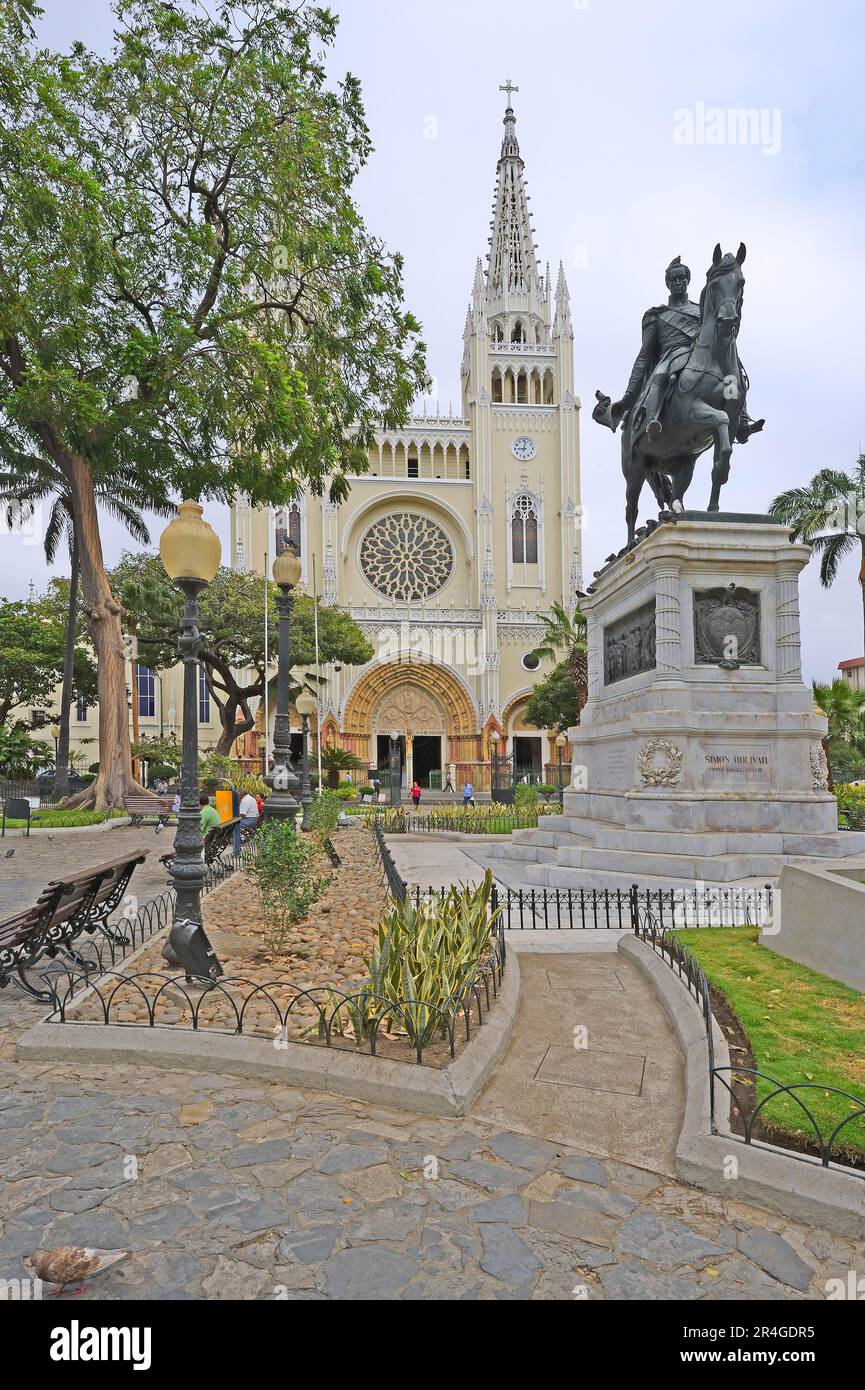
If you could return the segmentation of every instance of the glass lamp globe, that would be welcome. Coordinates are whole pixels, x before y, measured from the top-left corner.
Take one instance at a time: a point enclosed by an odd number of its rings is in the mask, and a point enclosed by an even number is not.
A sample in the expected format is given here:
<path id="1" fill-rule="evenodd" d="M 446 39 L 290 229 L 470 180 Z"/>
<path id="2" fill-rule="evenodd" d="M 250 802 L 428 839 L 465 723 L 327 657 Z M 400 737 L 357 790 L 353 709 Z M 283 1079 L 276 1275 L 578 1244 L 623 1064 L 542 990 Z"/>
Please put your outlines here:
<path id="1" fill-rule="evenodd" d="M 566 745 L 568 740 L 564 732 L 560 732 L 555 741 L 558 748 L 564 748 Z"/>
<path id="2" fill-rule="evenodd" d="M 163 532 L 160 541 L 160 555 L 165 569 L 171 579 L 178 582 L 185 579 L 208 583 L 213 580 L 221 562 L 221 542 L 212 527 L 203 519 L 203 509 L 196 501 L 187 500 L 180 505 L 177 515 Z"/>
<path id="3" fill-rule="evenodd" d="M 294 549 L 289 544 L 275 560 L 273 566 L 273 579 L 280 588 L 290 589 L 296 587 L 300 580 L 302 571 L 301 563 Z"/>
<path id="4" fill-rule="evenodd" d="M 300 692 L 294 702 L 298 714 L 303 718 L 308 718 L 316 709 L 316 701 L 314 696 L 308 691 L 305 690 Z"/>

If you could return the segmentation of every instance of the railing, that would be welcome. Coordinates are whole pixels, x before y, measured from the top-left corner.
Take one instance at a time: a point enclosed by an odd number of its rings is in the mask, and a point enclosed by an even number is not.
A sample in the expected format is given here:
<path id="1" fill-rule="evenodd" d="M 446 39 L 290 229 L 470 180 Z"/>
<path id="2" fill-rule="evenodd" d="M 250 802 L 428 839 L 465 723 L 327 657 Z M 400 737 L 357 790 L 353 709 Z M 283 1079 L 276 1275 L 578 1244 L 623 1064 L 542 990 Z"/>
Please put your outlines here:
<path id="1" fill-rule="evenodd" d="M 373 822 L 373 829 L 376 846 L 383 869 L 383 880 L 386 884 L 391 895 L 400 902 L 404 902 L 407 894 L 407 883 L 399 873 L 392 855 L 386 843 L 380 826 L 376 818 Z"/>
<path id="2" fill-rule="evenodd" d="M 779 1095 L 787 1096 L 796 1103 L 809 1124 L 813 1135 L 813 1147 L 823 1168 L 830 1168 L 839 1137 L 849 1124 L 865 1118 L 865 1100 L 844 1090 L 814 1081 L 785 1083 L 757 1068 L 739 1064 L 718 1066 L 715 1058 L 710 984 L 696 957 L 665 928 L 661 927 L 645 894 L 641 894 L 642 901 L 635 905 L 635 934 L 658 954 L 685 984 L 701 1011 L 707 1046 L 709 1080 L 711 1129 L 716 1134 L 716 1082 L 722 1085 L 735 1105 L 741 1120 L 743 1133 L 727 1132 L 723 1137 L 771 1152 L 783 1151 L 787 1156 L 802 1161 L 808 1161 L 806 1153 L 797 1153 L 781 1144 L 763 1143 L 755 1133 L 755 1129 L 762 1120 L 766 1106 Z M 826 1133 L 799 1093 L 809 1091 L 842 1098 L 853 1108 L 851 1112 Z M 754 1087 L 756 1105 L 750 1111 L 734 1090 L 734 1083 L 743 1079 Z M 774 1088 L 756 1102 L 756 1088 L 759 1080 Z M 865 1173 L 842 1162 L 845 1171 L 865 1179 Z"/>
<path id="3" fill-rule="evenodd" d="M 276 1047 L 287 1046 L 289 1041 L 332 1048 L 353 1037 L 354 1051 L 366 1046 L 374 1057 L 387 1042 L 392 1060 L 407 1060 L 395 1054 L 408 1044 L 419 1066 L 437 1041 L 446 1044 L 444 1052 L 454 1059 L 460 1022 L 467 1043 L 499 994 L 506 963 L 505 941 L 494 898 L 490 904 L 490 940 L 483 954 L 469 966 L 469 976 L 461 988 L 437 1003 L 415 998 L 395 999 L 376 994 L 367 983 L 350 992 L 329 985 L 301 987 L 279 971 L 259 983 L 241 976 L 198 980 L 161 971 L 120 972 L 115 966 L 173 920 L 175 893 L 170 889 L 131 915 L 112 925 L 87 960 L 72 953 L 54 963 L 46 983 L 50 992 L 53 1021 L 70 1026 L 94 1022 L 90 1016 L 74 1016 L 79 1004 L 97 1002 L 98 1021 L 105 1025 L 208 1031 L 239 1036 L 245 1033 L 272 1038 Z M 239 868 L 247 867 L 255 852 L 254 843 L 234 859 L 210 867 L 204 891 L 209 891 Z M 390 890 L 403 900 L 406 883 L 400 878 L 379 829 L 374 827 L 376 843 Z M 131 1003 L 144 1013 L 142 1022 L 119 1017 Z M 162 1010 L 177 1012 L 178 1000 L 186 1021 L 162 1017 Z M 262 1006 L 269 1022 L 262 1023 Z"/>
<path id="4" fill-rule="evenodd" d="M 459 807 L 440 811 L 416 812 L 397 807 L 390 811 L 384 808 L 372 812 L 369 819 L 386 834 L 404 834 L 450 832 L 478 835 L 491 834 L 506 834 L 516 829 L 536 829 L 557 814 L 558 806 L 521 809 L 502 803 L 492 803 L 488 811 L 464 811 Z"/>
<path id="5" fill-rule="evenodd" d="M 706 928 L 745 925 L 764 925 L 772 919 L 773 895 L 772 887 L 727 889 L 702 888 L 669 890 L 607 889 L 502 888 L 496 885 L 494 891 L 505 930 L 603 930 L 638 931 L 644 922 L 657 923 L 659 931 L 697 927 Z M 414 901 L 433 896 L 444 896 L 449 889 L 414 886 L 409 890 Z M 381 835 L 385 851 L 393 859 Z M 659 921 L 659 912 L 663 912 L 664 922 Z"/>
<path id="6" fill-rule="evenodd" d="M 175 889 L 171 887 L 139 907 L 133 895 L 127 895 L 130 901 L 120 914 L 91 937 L 77 939 L 71 947 L 48 964 L 35 963 L 32 973 L 38 973 L 56 1004 L 60 993 L 71 994 L 73 979 L 77 987 L 113 969 L 173 921 L 176 896 Z M 255 858 L 255 841 L 242 848 L 240 855 L 229 854 L 206 867 L 202 891 L 205 896 L 214 890 L 239 870 L 248 868 Z M 65 991 L 60 991 L 57 982 L 61 979 L 67 980 Z"/>
<path id="7" fill-rule="evenodd" d="M 61 794 L 54 789 L 54 784 L 47 778 L 45 783 L 41 783 L 37 780 L 0 780 L 0 801 L 4 802 L 10 799 L 23 798 L 33 800 L 38 799 L 41 806 L 54 805 L 65 797 L 85 788 L 82 784 L 75 784 L 66 792 Z"/>

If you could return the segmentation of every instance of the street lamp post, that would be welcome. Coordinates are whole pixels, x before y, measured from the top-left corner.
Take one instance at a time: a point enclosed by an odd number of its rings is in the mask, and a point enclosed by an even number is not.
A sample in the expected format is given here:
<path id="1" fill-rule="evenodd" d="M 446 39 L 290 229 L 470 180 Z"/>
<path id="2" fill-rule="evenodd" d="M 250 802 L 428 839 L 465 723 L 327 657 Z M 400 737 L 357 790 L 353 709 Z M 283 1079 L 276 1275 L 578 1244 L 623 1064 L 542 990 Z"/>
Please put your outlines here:
<path id="1" fill-rule="evenodd" d="M 53 724 L 50 728 L 51 735 L 54 741 L 55 763 L 55 778 L 59 777 L 61 770 L 58 765 L 58 747 L 61 730 L 59 725 Z"/>
<path id="2" fill-rule="evenodd" d="M 218 536 L 204 520 L 201 505 L 191 500 L 180 505 L 178 515 L 162 534 L 159 551 L 166 572 L 183 593 L 185 602 L 179 646 L 183 667 L 181 795 L 175 844 L 175 856 L 168 868 L 176 891 L 173 926 L 163 955 L 172 963 L 182 963 L 188 976 L 219 976 L 224 972 L 202 928 L 201 895 L 205 874 L 199 800 L 198 733 L 198 661 L 202 640 L 199 628 L 199 595 L 213 579 L 219 567 L 222 552 Z"/>
<path id="3" fill-rule="evenodd" d="M 316 708 L 317 703 L 315 698 L 308 690 L 302 690 L 295 700 L 295 706 L 302 720 L 302 768 L 301 801 L 302 810 L 301 831 L 311 830 L 311 813 L 312 797 L 309 772 L 309 724 L 310 716 Z"/>
<path id="4" fill-rule="evenodd" d="M 263 777 L 271 791 L 265 802 L 264 814 L 267 819 L 287 819 L 292 827 L 300 806 L 294 794 L 298 787 L 299 780 L 291 762 L 289 710 L 290 628 L 294 602 L 294 592 L 302 574 L 300 561 L 291 545 L 286 547 L 273 563 L 273 577 L 279 589 L 277 604 L 279 619 L 279 642 L 277 692 L 277 710 L 274 729 L 273 769 Z"/>
<path id="5" fill-rule="evenodd" d="M 390 798 L 392 806 L 399 806 L 401 802 L 401 763 L 399 747 L 399 731 L 393 728 L 390 732 Z"/>
<path id="6" fill-rule="evenodd" d="M 556 739 L 558 770 L 559 798 L 561 806 L 563 806 L 564 779 L 563 776 L 563 750 L 567 743 L 567 739 L 564 732 L 560 732 Z"/>
<path id="7" fill-rule="evenodd" d="M 495 800 L 495 793 L 498 789 L 497 784 L 498 754 L 498 748 L 500 737 L 499 731 L 494 728 L 490 732 L 491 764 L 491 778 L 490 793 L 491 801 Z"/>

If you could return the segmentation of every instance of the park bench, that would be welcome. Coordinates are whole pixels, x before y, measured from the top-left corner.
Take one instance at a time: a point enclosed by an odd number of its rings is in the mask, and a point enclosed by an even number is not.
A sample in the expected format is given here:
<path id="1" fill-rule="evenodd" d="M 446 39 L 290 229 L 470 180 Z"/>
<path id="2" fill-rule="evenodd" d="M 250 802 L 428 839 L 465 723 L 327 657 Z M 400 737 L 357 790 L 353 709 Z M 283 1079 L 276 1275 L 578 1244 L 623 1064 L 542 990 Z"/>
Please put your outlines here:
<path id="1" fill-rule="evenodd" d="M 161 828 L 167 825 L 171 814 L 171 803 L 150 793 L 138 793 L 124 797 L 124 807 L 130 817 L 132 827 L 137 828 L 144 825 L 147 818 L 152 818 L 154 823 Z"/>
<path id="2" fill-rule="evenodd" d="M 203 853 L 205 866 L 210 866 L 218 862 L 224 853 L 233 843 L 235 827 L 239 826 L 242 818 L 236 817 L 212 828 L 204 837 Z M 173 851 L 162 856 L 160 862 L 166 865 L 170 865 L 176 856 Z"/>
<path id="3" fill-rule="evenodd" d="M 122 902 L 132 873 L 147 857 L 147 851 L 137 851 L 89 869 L 66 875 L 49 883 L 32 907 L 19 911 L 0 923 L 0 988 L 4 988 L 12 978 L 30 995 L 41 1002 L 49 1002 L 54 996 L 49 989 L 39 989 L 27 977 L 27 972 L 44 957 L 71 956 L 76 966 L 86 971 L 96 969 L 97 964 L 84 961 L 70 949 L 81 934 L 99 932 L 107 939 L 118 943 L 123 939 L 107 925 L 108 919 Z"/>

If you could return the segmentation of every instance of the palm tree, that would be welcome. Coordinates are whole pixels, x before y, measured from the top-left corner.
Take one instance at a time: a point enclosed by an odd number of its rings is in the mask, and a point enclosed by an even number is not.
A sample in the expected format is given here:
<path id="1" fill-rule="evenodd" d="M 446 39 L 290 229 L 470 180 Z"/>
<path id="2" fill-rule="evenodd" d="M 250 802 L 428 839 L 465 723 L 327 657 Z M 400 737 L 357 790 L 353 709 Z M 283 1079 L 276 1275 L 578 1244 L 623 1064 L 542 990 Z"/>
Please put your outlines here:
<path id="1" fill-rule="evenodd" d="M 65 536 L 70 559 L 70 583 L 62 679 L 59 725 L 60 733 L 57 744 L 55 787 L 59 796 L 66 796 L 68 789 L 71 702 L 73 693 L 75 640 L 78 615 L 79 563 L 71 496 L 62 473 L 49 461 L 29 459 L 25 484 L 17 470 L 0 470 L 0 504 L 5 504 L 7 525 L 10 530 L 33 517 L 38 507 L 48 498 L 52 500 L 43 543 L 46 561 L 50 566 L 54 562 L 61 539 Z M 116 473 L 111 477 L 98 477 L 95 486 L 96 501 L 109 514 L 122 522 L 134 539 L 144 547 L 150 544 L 149 532 L 141 516 L 142 500 L 133 486 Z"/>
<path id="2" fill-rule="evenodd" d="M 860 559 L 859 580 L 863 610 L 863 634 L 865 634 L 865 454 L 860 454 L 851 473 L 829 468 L 819 471 L 807 486 L 788 490 L 774 499 L 769 509 L 772 516 L 793 526 L 793 538 L 809 542 L 821 556 L 820 571 L 821 584 L 828 589 L 837 577 L 842 558 L 858 550 Z"/>
<path id="3" fill-rule="evenodd" d="M 585 616 L 578 607 L 571 616 L 558 602 L 552 602 L 550 615 L 540 615 L 546 629 L 542 643 L 530 654 L 540 660 L 547 659 L 555 662 L 566 661 L 578 693 L 578 709 L 582 709 L 588 698 L 587 655 L 587 624 Z"/>
<path id="4" fill-rule="evenodd" d="M 822 741 L 827 761 L 829 790 L 833 789 L 832 745 L 840 742 L 859 744 L 865 739 L 865 690 L 858 690 L 842 678 L 835 678 L 831 684 L 814 682 L 812 687 L 815 703 L 828 720 L 827 734 Z"/>
<path id="5" fill-rule="evenodd" d="M 328 785 L 333 788 L 338 787 L 340 771 L 364 770 L 366 765 L 355 755 L 345 750 L 333 746 L 322 749 L 321 760 L 322 770 L 327 773 Z"/>

